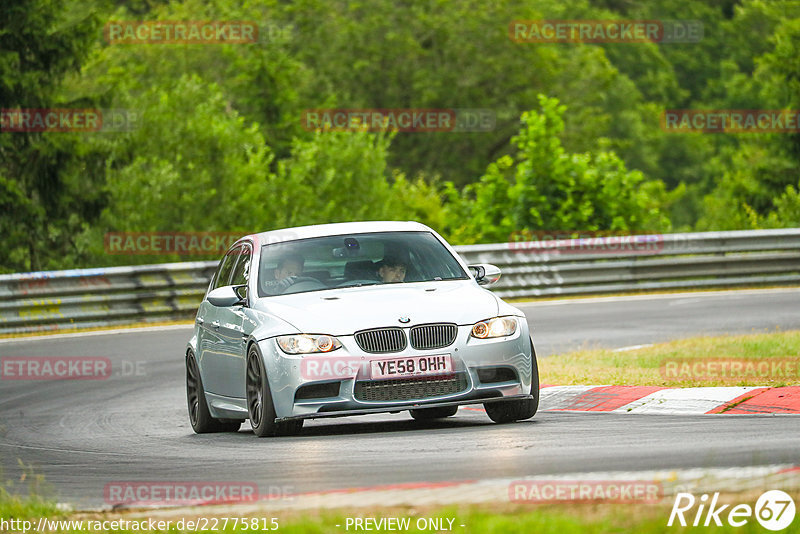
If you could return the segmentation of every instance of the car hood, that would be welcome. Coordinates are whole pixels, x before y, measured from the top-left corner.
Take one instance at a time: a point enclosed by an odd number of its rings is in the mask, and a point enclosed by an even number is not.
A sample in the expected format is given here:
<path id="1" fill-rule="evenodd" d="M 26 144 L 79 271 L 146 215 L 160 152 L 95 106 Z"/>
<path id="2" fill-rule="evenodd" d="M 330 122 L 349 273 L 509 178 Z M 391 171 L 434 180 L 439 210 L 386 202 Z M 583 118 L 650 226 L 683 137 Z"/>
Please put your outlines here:
<path id="1" fill-rule="evenodd" d="M 496 297 L 470 280 L 397 284 L 337 289 L 295 294 L 259 299 L 256 308 L 291 324 L 300 332 L 339 335 L 349 335 L 364 329 L 392 326 L 408 326 L 436 322 L 452 322 L 460 325 L 469 324 L 498 315 L 499 304 Z M 400 317 L 410 318 L 409 323 L 400 323 Z"/>

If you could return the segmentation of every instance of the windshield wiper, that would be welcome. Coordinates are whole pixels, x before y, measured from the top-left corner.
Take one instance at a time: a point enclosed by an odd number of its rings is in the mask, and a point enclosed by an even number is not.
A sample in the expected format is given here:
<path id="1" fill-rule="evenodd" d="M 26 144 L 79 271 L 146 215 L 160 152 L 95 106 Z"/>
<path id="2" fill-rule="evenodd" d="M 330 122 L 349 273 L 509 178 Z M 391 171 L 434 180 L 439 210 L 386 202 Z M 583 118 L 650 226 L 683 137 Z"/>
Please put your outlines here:
<path id="1" fill-rule="evenodd" d="M 376 285 L 380 284 L 380 282 L 360 282 L 356 283 L 342 285 L 336 286 L 340 288 L 357 287 L 362 287 Z"/>

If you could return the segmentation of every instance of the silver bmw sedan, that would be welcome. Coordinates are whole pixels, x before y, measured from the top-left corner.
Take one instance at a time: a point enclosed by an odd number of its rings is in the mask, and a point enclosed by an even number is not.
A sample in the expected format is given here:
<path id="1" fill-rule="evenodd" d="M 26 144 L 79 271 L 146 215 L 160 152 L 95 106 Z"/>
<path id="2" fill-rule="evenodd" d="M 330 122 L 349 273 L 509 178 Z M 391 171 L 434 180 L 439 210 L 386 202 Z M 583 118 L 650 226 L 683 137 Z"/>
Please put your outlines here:
<path id="1" fill-rule="evenodd" d="M 449 244 L 431 228 L 415 222 L 353 222 L 292 228 L 245 236 L 232 245 L 219 264 L 196 315 L 195 328 L 186 350 L 186 377 L 189 417 L 195 433 L 236 431 L 247 418 L 257 436 L 289 435 L 299 432 L 305 419 L 409 410 L 412 417 L 421 421 L 454 416 L 459 406 L 480 403 L 494 422 L 505 423 L 532 418 L 538 408 L 539 382 L 535 352 L 525 315 L 484 288 L 500 279 L 500 270 L 490 264 L 466 265 Z"/>

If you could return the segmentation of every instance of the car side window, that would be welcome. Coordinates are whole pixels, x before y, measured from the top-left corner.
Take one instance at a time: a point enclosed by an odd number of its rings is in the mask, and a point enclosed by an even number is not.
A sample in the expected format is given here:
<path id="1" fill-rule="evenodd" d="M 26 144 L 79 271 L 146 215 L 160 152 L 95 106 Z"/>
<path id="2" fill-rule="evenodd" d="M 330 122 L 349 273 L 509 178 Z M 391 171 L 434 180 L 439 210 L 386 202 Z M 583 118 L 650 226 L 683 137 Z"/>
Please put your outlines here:
<path id="1" fill-rule="evenodd" d="M 235 262 L 238 258 L 241 247 L 237 247 L 228 253 L 222 261 L 215 277 L 213 289 L 229 285 L 230 274 Z"/>
<path id="2" fill-rule="evenodd" d="M 235 286 L 247 284 L 249 277 L 249 270 L 251 261 L 252 253 L 251 247 L 247 244 L 240 248 L 241 252 L 238 256 L 238 260 L 233 271 L 230 284 Z"/>

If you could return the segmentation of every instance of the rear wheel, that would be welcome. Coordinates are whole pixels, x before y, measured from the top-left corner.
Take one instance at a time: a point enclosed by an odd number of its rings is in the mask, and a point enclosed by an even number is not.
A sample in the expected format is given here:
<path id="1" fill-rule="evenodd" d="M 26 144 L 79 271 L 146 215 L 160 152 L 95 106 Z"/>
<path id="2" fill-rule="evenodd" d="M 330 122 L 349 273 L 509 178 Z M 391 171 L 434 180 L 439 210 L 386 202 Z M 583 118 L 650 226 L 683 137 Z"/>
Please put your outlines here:
<path id="1" fill-rule="evenodd" d="M 283 436 L 297 434 L 303 426 L 303 420 L 275 422 L 276 414 L 266 373 L 261 356 L 254 346 L 248 352 L 246 379 L 246 388 L 247 404 L 252 428 L 255 434 L 260 437 L 275 436 Z"/>
<path id="2" fill-rule="evenodd" d="M 539 381 L 538 368 L 535 351 L 532 340 L 531 341 L 532 374 L 531 391 L 532 399 L 501 401 L 483 404 L 487 414 L 491 420 L 497 423 L 508 423 L 521 420 L 529 419 L 534 416 L 538 408 L 539 398 Z"/>
<path id="3" fill-rule="evenodd" d="M 191 425 L 195 433 L 230 432 L 238 431 L 243 421 L 226 419 L 216 419 L 211 416 L 207 403 L 198 366 L 193 352 L 189 351 L 186 358 L 186 385 L 189 416 Z"/>
<path id="4" fill-rule="evenodd" d="M 410 410 L 411 416 L 416 420 L 424 421 L 436 419 L 440 419 L 452 416 L 456 414 L 459 406 L 444 406 L 446 407 L 424 408 Z"/>

